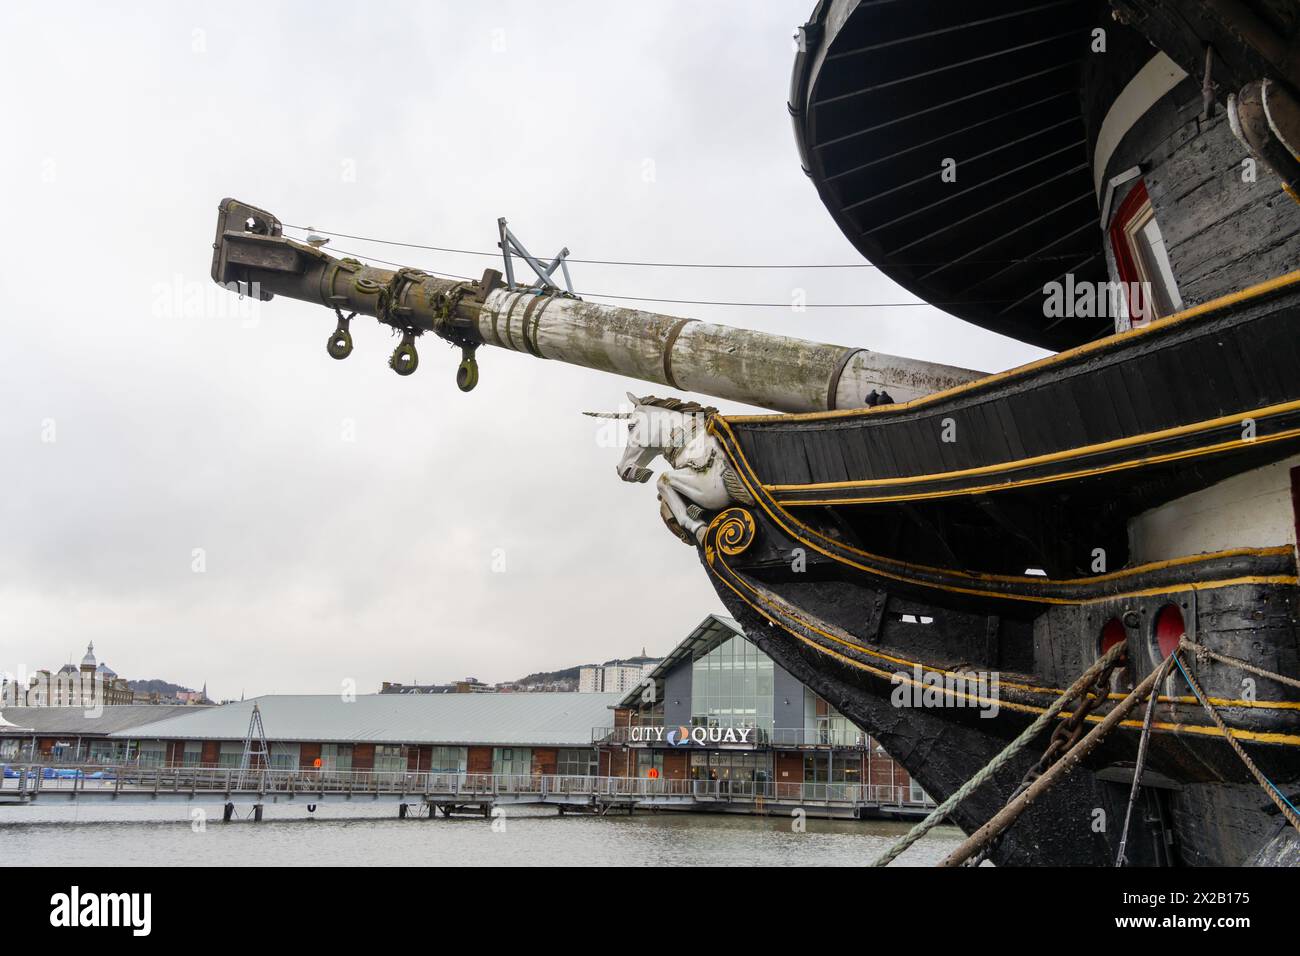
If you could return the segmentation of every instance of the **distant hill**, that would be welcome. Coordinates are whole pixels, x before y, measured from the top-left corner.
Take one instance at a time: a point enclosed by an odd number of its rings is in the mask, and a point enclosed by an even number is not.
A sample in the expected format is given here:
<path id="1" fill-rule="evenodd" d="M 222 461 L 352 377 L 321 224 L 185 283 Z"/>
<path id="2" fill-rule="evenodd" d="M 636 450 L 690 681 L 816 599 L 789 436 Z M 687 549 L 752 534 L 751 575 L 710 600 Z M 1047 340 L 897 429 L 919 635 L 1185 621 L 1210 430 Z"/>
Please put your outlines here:
<path id="1" fill-rule="evenodd" d="M 516 681 L 510 682 L 517 687 L 523 687 L 553 684 L 571 685 L 573 689 L 577 689 L 581 668 L 585 666 L 607 666 L 618 663 L 631 664 L 639 664 L 660 659 L 654 657 L 639 655 L 638 656 L 612 659 L 598 665 L 594 664 L 578 665 L 555 671 L 532 673 Z"/>
<path id="2" fill-rule="evenodd" d="M 552 684 L 572 684 L 576 690 L 581 665 L 550 672 L 535 672 L 513 682 L 518 687 Z"/>
<path id="3" fill-rule="evenodd" d="M 132 691 L 140 693 L 157 693 L 164 697 L 172 697 L 181 692 L 193 692 L 194 689 L 159 679 L 149 679 L 145 680 L 128 680 L 128 686 Z"/>

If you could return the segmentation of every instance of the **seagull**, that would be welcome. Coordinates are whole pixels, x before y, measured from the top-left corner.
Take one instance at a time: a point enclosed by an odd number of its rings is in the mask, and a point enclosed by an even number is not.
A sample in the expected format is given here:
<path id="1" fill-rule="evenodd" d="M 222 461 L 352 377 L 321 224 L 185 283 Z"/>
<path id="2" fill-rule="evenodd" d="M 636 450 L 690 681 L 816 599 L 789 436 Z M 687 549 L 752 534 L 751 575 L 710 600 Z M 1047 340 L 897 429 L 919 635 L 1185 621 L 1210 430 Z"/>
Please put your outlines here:
<path id="1" fill-rule="evenodd" d="M 309 230 L 306 239 L 307 243 L 314 248 L 320 248 L 329 243 L 330 239 L 316 234 Z"/>

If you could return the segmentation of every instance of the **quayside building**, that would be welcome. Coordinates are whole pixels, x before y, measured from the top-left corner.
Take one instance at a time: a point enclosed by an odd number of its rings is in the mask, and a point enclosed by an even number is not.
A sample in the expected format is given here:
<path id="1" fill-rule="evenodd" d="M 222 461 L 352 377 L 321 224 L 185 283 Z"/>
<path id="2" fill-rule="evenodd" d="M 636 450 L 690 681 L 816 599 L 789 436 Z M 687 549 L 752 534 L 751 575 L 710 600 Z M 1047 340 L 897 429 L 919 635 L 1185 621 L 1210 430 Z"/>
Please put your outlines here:
<path id="1" fill-rule="evenodd" d="M 121 748 L 115 756 L 151 755 L 156 762 L 182 766 L 240 768 L 244 756 L 254 705 L 259 711 L 269 753 L 270 769 L 354 773 L 423 773 L 512 776 L 529 775 L 595 776 L 596 755 L 591 743 L 591 727 L 605 719 L 617 695 L 564 693 L 536 694 L 494 693 L 427 695 L 269 695 L 177 717 L 109 736 Z M 253 763 L 265 766 L 259 755 Z"/>
<path id="2" fill-rule="evenodd" d="M 611 725 L 598 736 L 601 774 L 693 781 L 703 790 L 733 795 L 735 809 L 751 809 L 745 804 L 818 806 L 825 815 L 906 815 L 930 810 L 934 804 L 916 781 L 877 742 L 757 647 L 733 618 L 711 613 L 648 674 L 644 682 L 618 698 Z"/>
<path id="3" fill-rule="evenodd" d="M 924 813 L 934 804 L 904 770 L 874 741 L 755 646 L 733 619 L 711 613 L 633 688 L 625 693 L 488 693 L 329 695 L 269 695 L 216 707 L 104 707 L 99 715 L 76 708 L 7 708 L 0 712 L 0 758 L 7 762 L 125 764 L 143 768 L 207 768 L 236 771 L 245 766 L 277 772 L 277 787 L 286 786 L 285 775 L 353 781 L 360 787 L 407 777 L 413 794 L 458 778 L 466 791 L 496 793 L 520 803 L 523 795 L 565 789 L 590 794 L 595 807 L 606 797 L 619 807 L 768 813 L 801 806 L 811 815 L 857 817 Z M 250 729 L 255 707 L 264 731 L 266 760 Z"/>

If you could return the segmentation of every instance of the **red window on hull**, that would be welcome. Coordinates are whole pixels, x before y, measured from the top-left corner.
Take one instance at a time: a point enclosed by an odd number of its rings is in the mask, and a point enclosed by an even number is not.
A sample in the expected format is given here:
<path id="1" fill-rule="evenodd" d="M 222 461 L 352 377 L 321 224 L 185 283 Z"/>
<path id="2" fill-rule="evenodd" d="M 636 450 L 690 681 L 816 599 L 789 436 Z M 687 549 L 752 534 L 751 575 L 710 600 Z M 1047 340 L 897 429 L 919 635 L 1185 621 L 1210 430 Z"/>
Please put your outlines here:
<path id="1" fill-rule="evenodd" d="M 1168 604 L 1161 608 L 1156 617 L 1155 626 L 1155 636 L 1162 659 L 1172 653 L 1178 646 L 1180 640 L 1185 632 L 1185 625 L 1183 616 L 1180 609 L 1176 605 Z"/>
<path id="2" fill-rule="evenodd" d="M 1107 622 L 1101 633 L 1099 647 L 1099 655 L 1103 656 L 1115 646 L 1126 641 L 1127 635 L 1123 624 L 1119 619 L 1115 618 Z"/>
<path id="3" fill-rule="evenodd" d="M 1129 327 L 1143 326 L 1154 319 L 1174 314 L 1182 306 L 1171 264 L 1145 183 L 1139 179 L 1120 204 L 1111 221 L 1108 233 L 1118 275 L 1123 287 Z"/>

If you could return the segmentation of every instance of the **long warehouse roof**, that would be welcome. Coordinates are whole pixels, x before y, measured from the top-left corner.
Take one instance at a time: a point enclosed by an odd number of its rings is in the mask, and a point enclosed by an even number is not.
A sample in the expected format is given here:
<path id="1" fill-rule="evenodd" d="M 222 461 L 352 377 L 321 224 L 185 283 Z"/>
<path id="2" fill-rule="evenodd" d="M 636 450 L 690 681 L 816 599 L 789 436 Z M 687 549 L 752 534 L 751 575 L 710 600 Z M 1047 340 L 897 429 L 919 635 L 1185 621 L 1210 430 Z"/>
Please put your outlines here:
<path id="1" fill-rule="evenodd" d="M 0 720 L 13 726 L 0 725 L 0 735 L 11 736 L 24 733 L 29 735 L 46 736 L 76 735 L 83 736 L 102 736 L 154 722 L 173 719 L 177 714 L 196 715 L 211 708 L 189 705 L 120 704 L 103 706 L 97 710 L 79 706 L 7 707 L 0 709 Z"/>
<path id="2" fill-rule="evenodd" d="M 211 708 L 110 735 L 135 739 L 200 740 L 243 740 L 247 736 L 254 702 L 259 706 L 267 740 L 274 741 L 529 746 L 591 746 L 592 729 L 611 724 L 610 708 L 621 695 L 605 693 L 484 693 L 415 695 L 387 694 L 360 695 L 349 701 L 338 695 L 271 695 Z"/>

